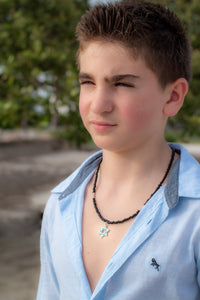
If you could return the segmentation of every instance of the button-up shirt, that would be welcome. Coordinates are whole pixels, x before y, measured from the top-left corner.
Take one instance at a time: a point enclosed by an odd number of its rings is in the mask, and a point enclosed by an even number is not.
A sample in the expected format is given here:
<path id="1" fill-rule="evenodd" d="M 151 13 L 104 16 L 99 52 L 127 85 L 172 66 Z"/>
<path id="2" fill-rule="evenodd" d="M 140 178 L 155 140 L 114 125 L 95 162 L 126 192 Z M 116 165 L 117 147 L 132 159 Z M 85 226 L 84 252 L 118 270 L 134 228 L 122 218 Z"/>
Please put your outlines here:
<path id="1" fill-rule="evenodd" d="M 170 145 L 180 150 L 180 157 L 173 166 L 167 183 L 158 190 L 142 209 L 119 244 L 116 250 L 107 265 L 93 293 L 91 291 L 84 268 L 82 257 L 82 214 L 85 188 L 92 176 L 99 162 L 102 158 L 102 152 L 97 152 L 86 160 L 76 171 L 53 190 L 45 210 L 42 224 L 41 239 L 41 272 L 37 300 L 145 300 L 161 300 L 195 300 L 200 299 L 200 165 L 180 144 Z"/>

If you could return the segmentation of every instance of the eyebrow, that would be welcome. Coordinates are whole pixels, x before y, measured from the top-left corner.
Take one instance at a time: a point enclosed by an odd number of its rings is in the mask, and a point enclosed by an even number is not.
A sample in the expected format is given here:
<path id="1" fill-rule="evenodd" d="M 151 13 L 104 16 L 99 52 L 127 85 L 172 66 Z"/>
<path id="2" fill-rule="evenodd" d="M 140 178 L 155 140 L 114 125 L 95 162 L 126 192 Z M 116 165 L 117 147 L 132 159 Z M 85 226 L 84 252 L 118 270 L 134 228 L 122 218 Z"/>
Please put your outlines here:
<path id="1" fill-rule="evenodd" d="M 125 79 L 136 79 L 140 78 L 139 76 L 132 74 L 118 74 L 120 75 L 115 75 L 111 77 L 111 81 L 119 81 Z"/>
<path id="2" fill-rule="evenodd" d="M 78 75 L 79 80 L 84 79 L 90 79 L 94 78 L 90 75 L 86 73 L 79 73 L 79 77 Z"/>
<path id="3" fill-rule="evenodd" d="M 138 79 L 141 77 L 133 74 L 118 74 L 116 75 L 111 76 L 111 78 L 105 78 L 106 81 L 110 81 L 112 82 L 119 81 L 125 79 Z M 82 72 L 79 75 L 79 80 L 84 79 L 93 79 L 93 76 L 89 74 Z"/>

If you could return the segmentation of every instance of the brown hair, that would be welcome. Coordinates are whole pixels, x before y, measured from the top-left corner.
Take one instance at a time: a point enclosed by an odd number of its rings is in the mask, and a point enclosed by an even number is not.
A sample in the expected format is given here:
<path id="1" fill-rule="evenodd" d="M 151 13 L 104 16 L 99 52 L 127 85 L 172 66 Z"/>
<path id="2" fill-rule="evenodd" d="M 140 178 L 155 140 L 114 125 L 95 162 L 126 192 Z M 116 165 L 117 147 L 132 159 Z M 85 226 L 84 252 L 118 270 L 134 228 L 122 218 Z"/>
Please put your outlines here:
<path id="1" fill-rule="evenodd" d="M 191 47 L 182 23 L 176 15 L 170 10 L 159 4 L 138 0 L 131 0 L 124 2 L 119 2 L 103 4 L 98 4 L 86 12 L 82 17 L 76 29 L 76 35 L 79 42 L 79 49 L 78 54 L 84 47 L 85 43 L 97 40 L 105 40 L 111 42 L 118 42 L 132 51 L 135 58 L 140 55 L 145 61 L 147 65 L 157 76 L 160 83 L 163 87 L 179 78 L 183 77 L 189 82 L 191 78 Z"/>

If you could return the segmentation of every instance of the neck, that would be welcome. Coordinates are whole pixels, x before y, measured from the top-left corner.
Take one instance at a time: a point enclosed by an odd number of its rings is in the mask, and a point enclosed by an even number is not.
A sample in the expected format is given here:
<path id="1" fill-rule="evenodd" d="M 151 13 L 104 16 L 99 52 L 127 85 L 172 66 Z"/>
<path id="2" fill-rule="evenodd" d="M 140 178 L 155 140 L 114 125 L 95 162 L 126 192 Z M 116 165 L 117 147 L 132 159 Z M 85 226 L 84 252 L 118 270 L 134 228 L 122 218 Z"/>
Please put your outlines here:
<path id="1" fill-rule="evenodd" d="M 150 147 L 149 145 L 142 149 L 136 149 L 132 151 L 124 153 L 117 153 L 103 150 L 103 160 L 101 170 L 107 180 L 115 182 L 118 184 L 119 181 L 122 182 L 129 179 L 136 181 L 140 181 L 140 178 L 148 177 L 156 172 L 162 174 L 166 168 L 167 164 L 169 163 L 171 152 L 170 148 L 164 140 L 163 142 L 158 145 Z"/>
<path id="2" fill-rule="evenodd" d="M 147 150 L 143 151 L 136 151 L 133 153 L 126 153 L 126 155 L 105 151 L 103 151 L 103 159 L 99 171 L 95 185 L 93 187 L 96 185 L 95 192 L 95 201 L 93 200 L 93 204 L 96 201 L 97 205 L 103 213 L 103 218 L 110 220 L 123 220 L 130 216 L 130 211 L 135 213 L 143 207 L 146 202 L 157 189 L 158 185 L 160 187 L 167 182 L 167 176 L 164 182 L 162 180 L 169 166 L 172 155 L 172 152 L 167 143 L 163 143 L 162 147 L 155 147 L 154 149 L 147 147 Z"/>
<path id="3" fill-rule="evenodd" d="M 130 220 L 137 216 L 137 215 L 139 212 L 139 210 L 138 210 L 133 214 L 128 217 L 124 218 L 121 220 L 116 221 L 112 221 L 103 217 L 98 208 L 95 197 L 96 195 L 96 186 L 101 163 L 101 161 L 96 171 L 96 173 L 93 186 L 93 203 L 96 211 L 101 220 L 108 224 L 120 224 Z M 149 197 L 146 201 L 145 204 L 146 204 L 151 197 L 157 192 L 165 181 L 168 175 L 172 165 L 175 155 L 175 151 L 173 148 L 169 164 L 168 165 L 167 169 L 162 179 L 154 191 Z M 105 228 L 104 229 L 105 231 Z"/>

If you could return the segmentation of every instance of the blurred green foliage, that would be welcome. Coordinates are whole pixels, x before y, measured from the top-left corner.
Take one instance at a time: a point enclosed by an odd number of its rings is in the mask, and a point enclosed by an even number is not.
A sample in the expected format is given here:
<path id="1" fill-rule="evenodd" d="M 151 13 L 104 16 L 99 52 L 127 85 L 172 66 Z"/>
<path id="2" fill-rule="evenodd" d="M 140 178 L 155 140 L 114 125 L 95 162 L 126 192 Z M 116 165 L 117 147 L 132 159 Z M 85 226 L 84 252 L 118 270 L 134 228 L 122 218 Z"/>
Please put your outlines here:
<path id="1" fill-rule="evenodd" d="M 78 107 L 78 99 L 79 89 L 75 59 L 77 45 L 74 37 L 75 27 L 82 14 L 88 7 L 87 0 L 1 0 L 0 7 L 0 128 L 5 129 L 34 127 L 39 128 L 59 129 L 60 135 L 79 146 L 88 140 L 89 136 L 85 131 L 79 116 Z M 193 46 L 193 78 L 190 89 L 184 105 L 178 115 L 170 120 L 167 137 L 174 140 L 178 139 L 187 140 L 188 138 L 200 136 L 200 107 L 199 103 L 200 89 L 200 0 L 165 0 L 161 2 L 174 10 L 185 24 Z M 161 1 L 151 0 L 155 2 Z"/>
<path id="2" fill-rule="evenodd" d="M 0 95 L 0 128 L 6 129 L 34 127 L 55 129 L 59 127 L 65 126 L 66 130 L 73 132 L 73 138 L 76 144 L 80 144 L 80 137 L 75 133 L 83 130 L 83 126 L 79 118 L 77 101 L 79 90 L 75 60 L 77 45 L 75 41 L 74 34 L 76 25 L 82 14 L 88 7 L 87 0 L 36 0 L 32 1 L 28 0 L 0 0 Z"/>
<path id="3" fill-rule="evenodd" d="M 188 142 L 192 140 L 199 140 L 200 134 L 200 0 L 163 0 L 162 3 L 177 13 L 177 14 L 184 24 L 187 32 L 192 44 L 193 53 L 192 56 L 192 63 L 193 77 L 191 82 L 189 91 L 187 95 L 183 106 L 177 115 L 169 120 L 166 136 L 168 140 L 173 141 L 181 141 Z M 152 2 L 160 3 L 162 1 L 153 0 Z"/>

